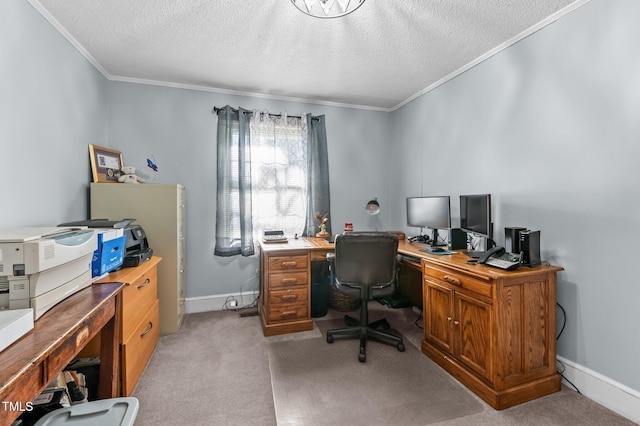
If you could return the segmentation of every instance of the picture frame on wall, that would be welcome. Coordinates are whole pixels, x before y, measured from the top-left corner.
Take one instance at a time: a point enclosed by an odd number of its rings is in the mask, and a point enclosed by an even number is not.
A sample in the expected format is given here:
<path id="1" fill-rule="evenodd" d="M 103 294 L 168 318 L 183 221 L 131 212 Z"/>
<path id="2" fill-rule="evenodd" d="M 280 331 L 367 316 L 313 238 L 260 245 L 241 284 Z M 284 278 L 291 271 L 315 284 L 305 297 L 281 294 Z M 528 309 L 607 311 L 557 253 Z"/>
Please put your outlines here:
<path id="1" fill-rule="evenodd" d="M 89 144 L 89 149 L 93 181 L 94 183 L 118 183 L 118 179 L 121 174 L 121 170 L 123 166 L 122 153 L 119 151 L 95 145 Z"/>

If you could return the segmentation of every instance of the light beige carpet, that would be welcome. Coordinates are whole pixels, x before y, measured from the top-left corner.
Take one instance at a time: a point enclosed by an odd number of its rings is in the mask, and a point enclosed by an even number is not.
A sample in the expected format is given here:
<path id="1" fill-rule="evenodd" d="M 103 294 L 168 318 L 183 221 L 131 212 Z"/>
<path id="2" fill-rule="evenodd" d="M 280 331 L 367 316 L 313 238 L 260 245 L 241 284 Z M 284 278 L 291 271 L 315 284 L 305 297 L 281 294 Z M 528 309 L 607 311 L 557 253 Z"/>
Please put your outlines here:
<path id="1" fill-rule="evenodd" d="M 466 389 L 426 357 L 413 345 L 405 339 L 406 352 L 400 352 L 393 346 L 373 341 L 367 344 L 367 359 L 365 363 L 358 362 L 359 340 L 336 339 L 334 343 L 328 344 L 324 338 L 326 329 L 342 327 L 342 320 L 317 321 L 323 337 L 289 341 L 275 341 L 268 344 L 269 363 L 271 372 L 276 414 L 278 425 L 334 425 L 339 424 L 362 425 L 425 425 L 481 412 L 484 408 Z"/>

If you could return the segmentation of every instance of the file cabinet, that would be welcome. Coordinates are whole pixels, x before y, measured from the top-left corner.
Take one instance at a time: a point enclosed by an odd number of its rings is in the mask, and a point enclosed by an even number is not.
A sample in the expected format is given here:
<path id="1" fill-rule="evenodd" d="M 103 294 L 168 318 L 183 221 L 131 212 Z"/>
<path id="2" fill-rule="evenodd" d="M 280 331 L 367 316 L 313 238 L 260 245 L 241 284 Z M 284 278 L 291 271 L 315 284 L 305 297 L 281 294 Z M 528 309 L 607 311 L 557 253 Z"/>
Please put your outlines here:
<path id="1" fill-rule="evenodd" d="M 177 184 L 137 184 L 92 183 L 90 190 L 91 218 L 103 218 L 111 220 L 119 220 L 125 218 L 136 218 L 135 224 L 139 224 L 145 231 L 150 246 L 153 250 L 154 255 L 160 256 L 163 260 L 158 266 L 158 296 L 160 303 L 161 335 L 172 334 L 178 331 L 184 315 L 185 291 L 186 244 L 185 235 L 185 187 Z"/>

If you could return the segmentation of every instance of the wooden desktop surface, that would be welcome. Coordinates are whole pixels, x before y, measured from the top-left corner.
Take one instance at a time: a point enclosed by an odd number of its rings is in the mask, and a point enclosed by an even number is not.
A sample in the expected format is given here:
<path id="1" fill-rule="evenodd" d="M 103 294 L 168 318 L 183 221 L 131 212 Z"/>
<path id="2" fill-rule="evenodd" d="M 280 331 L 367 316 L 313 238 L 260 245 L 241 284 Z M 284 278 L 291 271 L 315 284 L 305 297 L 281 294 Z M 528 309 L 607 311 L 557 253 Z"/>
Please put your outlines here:
<path id="1" fill-rule="evenodd" d="M 92 285 L 66 298 L 48 311 L 34 323 L 34 329 L 0 353 L 0 426 L 10 425 L 25 410 L 29 409 L 29 403 L 42 392 L 48 383 L 73 360 L 84 346 L 101 330 L 101 356 L 99 394 L 100 399 L 117 397 L 118 359 L 118 343 L 120 299 L 123 284 L 119 283 Z"/>
<path id="2" fill-rule="evenodd" d="M 470 257 L 465 254 L 466 250 L 451 250 L 456 254 L 435 254 L 424 251 L 431 246 L 411 242 L 405 239 L 400 239 L 398 247 L 398 253 L 414 257 L 419 259 L 426 258 L 431 262 L 457 268 L 472 273 L 480 271 L 484 274 L 497 278 L 506 275 L 536 275 L 542 270 L 562 271 L 564 268 L 546 264 L 531 268 L 527 267 L 521 267 L 511 271 L 507 271 L 486 265 L 478 264 L 467 264 Z M 324 260 L 327 253 L 334 250 L 334 244 L 327 242 L 324 238 L 308 237 L 301 237 L 296 239 L 290 239 L 284 243 L 261 243 L 261 249 L 267 253 L 273 253 L 284 254 L 288 252 L 311 252 L 311 261 Z M 420 259 L 415 265 L 420 268 Z"/>

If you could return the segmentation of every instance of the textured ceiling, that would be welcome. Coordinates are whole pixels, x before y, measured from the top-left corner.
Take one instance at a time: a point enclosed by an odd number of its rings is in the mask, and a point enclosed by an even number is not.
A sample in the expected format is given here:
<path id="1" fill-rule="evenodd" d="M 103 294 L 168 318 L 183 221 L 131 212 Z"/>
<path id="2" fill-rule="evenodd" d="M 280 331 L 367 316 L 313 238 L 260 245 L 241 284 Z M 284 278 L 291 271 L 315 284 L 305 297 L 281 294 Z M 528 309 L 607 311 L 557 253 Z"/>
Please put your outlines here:
<path id="1" fill-rule="evenodd" d="M 237 1 L 225 0 L 29 0 L 37 9 L 109 79 L 290 99 L 384 110 L 392 110 L 452 77 L 584 3 L 589 0 L 368 0 L 352 14 L 339 19 L 316 19 L 303 14 L 288 0 Z"/>

